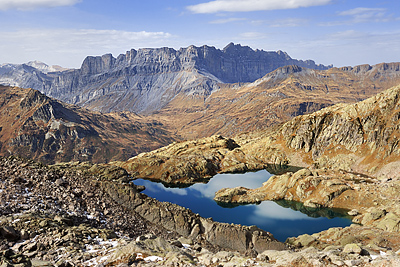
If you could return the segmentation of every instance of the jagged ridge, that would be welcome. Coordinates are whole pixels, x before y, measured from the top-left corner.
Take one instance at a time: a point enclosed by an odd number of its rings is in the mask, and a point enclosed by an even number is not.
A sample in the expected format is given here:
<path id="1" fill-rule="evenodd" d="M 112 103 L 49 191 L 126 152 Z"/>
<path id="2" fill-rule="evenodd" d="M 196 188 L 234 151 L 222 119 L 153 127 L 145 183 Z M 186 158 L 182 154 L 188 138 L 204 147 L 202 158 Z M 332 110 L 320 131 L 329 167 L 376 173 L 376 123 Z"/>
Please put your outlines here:
<path id="1" fill-rule="evenodd" d="M 0 83 L 16 85 L 22 87 L 29 87 L 39 90 L 47 95 L 69 103 L 77 104 L 96 110 L 104 112 L 127 110 L 137 112 L 148 113 L 158 110 L 164 106 L 180 92 L 184 92 L 188 96 L 206 97 L 214 90 L 218 88 L 218 83 L 251 82 L 261 77 L 279 67 L 294 64 L 305 67 L 320 69 L 329 68 L 322 65 L 317 65 L 311 60 L 304 61 L 292 59 L 284 51 L 268 52 L 260 50 L 256 50 L 231 43 L 222 50 L 207 46 L 197 47 L 191 46 L 177 50 L 166 48 L 131 50 L 115 58 L 110 54 L 94 57 L 90 56 L 85 59 L 80 69 L 54 73 L 45 74 L 36 69 L 32 70 L 25 65 L 16 69 L 6 69 L 0 70 Z"/>

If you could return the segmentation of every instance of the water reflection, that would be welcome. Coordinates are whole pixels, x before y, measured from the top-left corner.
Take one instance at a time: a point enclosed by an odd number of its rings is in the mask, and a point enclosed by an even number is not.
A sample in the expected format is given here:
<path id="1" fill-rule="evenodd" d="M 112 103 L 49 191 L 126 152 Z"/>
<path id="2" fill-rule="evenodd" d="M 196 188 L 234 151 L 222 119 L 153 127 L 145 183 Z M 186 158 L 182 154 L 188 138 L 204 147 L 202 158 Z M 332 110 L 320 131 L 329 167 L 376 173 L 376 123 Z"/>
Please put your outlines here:
<path id="1" fill-rule="evenodd" d="M 284 208 L 283 210 L 281 206 L 276 203 L 272 201 L 265 201 L 260 204 L 255 206 L 255 210 L 253 214 L 253 215 L 259 219 L 272 218 L 280 220 L 314 220 L 314 218 L 310 217 L 305 214 L 295 210 L 288 208 Z"/>
<path id="2" fill-rule="evenodd" d="M 215 176 L 206 184 L 195 184 L 186 188 L 167 188 L 163 184 L 139 179 L 134 181 L 135 184 L 146 186 L 144 193 L 161 201 L 168 201 L 190 209 L 204 217 L 212 217 L 215 221 L 240 224 L 245 225 L 256 225 L 260 228 L 273 233 L 276 238 L 281 241 L 285 241 L 287 237 L 300 235 L 306 233 L 310 234 L 327 229 L 331 227 L 347 226 L 351 223 L 349 219 L 341 218 L 327 219 L 340 216 L 331 210 L 311 210 L 295 202 L 280 201 L 276 203 L 271 201 L 264 201 L 259 204 L 241 205 L 237 206 L 229 205 L 220 206 L 213 200 L 215 192 L 223 188 L 241 186 L 249 188 L 258 188 L 273 175 L 263 169 L 262 171 L 254 172 L 243 174 L 219 174 Z M 329 218 L 312 218 L 326 215 Z"/>
<path id="3" fill-rule="evenodd" d="M 133 182 L 138 185 L 144 185 L 146 189 L 146 191 L 145 193 L 151 192 L 152 193 L 164 192 L 169 192 L 173 194 L 182 195 L 187 195 L 188 193 L 186 189 L 184 188 L 175 188 L 165 187 L 162 183 L 158 183 L 145 180 L 138 179 Z"/>
<path id="4" fill-rule="evenodd" d="M 232 188 L 236 187 L 241 186 L 252 189 L 262 186 L 262 183 L 268 180 L 272 175 L 265 170 L 254 172 L 249 172 L 245 174 L 218 174 L 213 177 L 207 184 L 195 184 L 188 189 L 195 190 L 200 192 L 202 196 L 213 199 L 217 191 L 223 188 Z"/>
<path id="5" fill-rule="evenodd" d="M 173 194 L 182 195 L 186 195 L 190 194 L 199 195 L 206 198 L 213 199 L 216 192 L 221 189 L 229 187 L 230 188 L 241 186 L 252 189 L 262 186 L 262 183 L 268 180 L 272 175 L 265 170 L 261 170 L 256 172 L 249 172 L 245 174 L 216 174 L 207 184 L 198 183 L 186 188 L 175 188 L 167 187 L 160 183 L 156 183 L 148 181 L 141 181 L 140 183 L 145 186 L 148 191 L 153 192 L 167 191 Z M 134 181 L 136 184 L 139 180 Z"/>
<path id="6" fill-rule="evenodd" d="M 314 218 L 325 217 L 331 219 L 338 217 L 341 217 L 351 219 L 351 216 L 348 215 L 346 210 L 340 209 L 318 208 L 307 207 L 303 205 L 304 204 L 300 202 L 281 200 L 275 202 L 277 203 L 277 204 L 283 207 L 298 211 L 310 217 Z"/>

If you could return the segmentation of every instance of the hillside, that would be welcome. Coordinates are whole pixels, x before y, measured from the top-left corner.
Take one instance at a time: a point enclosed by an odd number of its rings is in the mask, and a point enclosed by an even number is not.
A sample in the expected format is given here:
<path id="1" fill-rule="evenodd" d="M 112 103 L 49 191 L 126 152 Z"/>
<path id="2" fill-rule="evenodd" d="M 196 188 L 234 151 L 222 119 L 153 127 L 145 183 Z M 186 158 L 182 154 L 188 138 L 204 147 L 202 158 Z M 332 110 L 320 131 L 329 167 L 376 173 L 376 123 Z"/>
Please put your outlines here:
<path id="1" fill-rule="evenodd" d="M 355 224 L 345 228 L 337 227 L 318 233 L 290 238 L 285 243 L 297 249 L 312 249 L 316 252 L 335 246 L 340 252 L 355 247 L 358 252 L 350 252 L 360 255 L 366 250 L 370 256 L 373 250 L 383 251 L 381 247 L 391 248 L 397 250 L 399 243 L 397 236 L 400 231 L 400 207 L 397 195 L 400 188 L 400 151 L 399 147 L 400 131 L 400 84 L 363 101 L 352 104 L 339 104 L 325 108 L 314 113 L 298 116 L 271 129 L 249 133 L 243 133 L 230 139 L 219 136 L 175 143 L 148 153 L 143 153 L 124 162 L 112 163 L 124 168 L 135 178 L 151 179 L 181 186 L 210 179 L 214 173 L 251 171 L 268 168 L 270 164 L 276 164 L 275 168 L 284 168 L 289 165 L 304 167 L 299 170 L 273 176 L 265 181 L 261 187 L 252 189 L 241 187 L 225 188 L 216 192 L 214 201 L 231 204 L 257 204 L 267 200 L 277 201 L 286 207 L 293 207 L 308 213 L 316 212 L 322 208 L 340 209 L 342 213 L 347 212 Z M 390 262 L 381 266 L 393 266 Z"/>
<path id="2" fill-rule="evenodd" d="M 166 131 L 160 123 L 145 119 L 132 113 L 104 114 L 94 112 L 58 101 L 47 97 L 36 90 L 11 87 L 0 86 L 0 155 L 19 155 L 46 163 L 61 161 L 81 161 L 106 162 L 117 159 L 122 160 L 142 152 L 151 150 L 174 141 L 174 135 Z"/>
<path id="3" fill-rule="evenodd" d="M 153 119 L 162 118 L 171 131 L 175 131 L 185 138 L 190 139 L 220 134 L 227 137 L 232 137 L 241 132 L 263 130 L 269 127 L 289 120 L 298 115 L 307 114 L 338 103 L 353 103 L 363 100 L 391 87 L 400 84 L 400 63 L 383 63 L 372 66 L 364 65 L 354 67 L 332 68 L 328 70 L 316 70 L 294 66 L 288 66 L 280 68 L 251 83 L 222 85 L 219 90 L 214 91 L 206 99 L 193 97 L 189 98 L 184 94 L 179 94 L 166 106 L 154 114 Z"/>
<path id="4" fill-rule="evenodd" d="M 298 116 L 281 125 L 265 130 L 239 134 L 231 139 L 217 136 L 190 141 L 175 143 L 157 150 L 134 157 L 125 162 L 113 163 L 130 171 L 134 177 L 152 179 L 158 179 L 168 183 L 188 183 L 210 177 L 219 172 L 241 172 L 266 168 L 270 164 L 337 169 L 352 172 L 361 173 L 368 176 L 383 178 L 399 178 L 400 156 L 399 142 L 400 136 L 399 117 L 400 111 L 400 84 L 363 101 L 353 104 L 338 104 L 307 115 Z"/>

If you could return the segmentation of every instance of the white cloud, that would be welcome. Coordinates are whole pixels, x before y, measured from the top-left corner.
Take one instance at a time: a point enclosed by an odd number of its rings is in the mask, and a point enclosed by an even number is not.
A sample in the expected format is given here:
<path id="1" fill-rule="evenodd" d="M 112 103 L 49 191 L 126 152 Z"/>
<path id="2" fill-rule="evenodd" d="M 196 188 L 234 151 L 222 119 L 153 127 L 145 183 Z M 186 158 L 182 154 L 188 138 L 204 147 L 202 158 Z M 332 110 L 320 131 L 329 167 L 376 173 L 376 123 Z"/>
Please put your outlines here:
<path id="1" fill-rule="evenodd" d="M 77 29 L 26 29 L 13 32 L 0 31 L 0 36 L 2 36 L 2 42 L 0 42 L 0 63 L 22 63 L 33 60 L 39 60 L 51 65 L 56 64 L 65 67 L 79 67 L 84 58 L 88 55 L 101 55 L 107 53 L 111 53 L 115 56 L 132 48 L 151 47 L 159 47 L 169 45 L 173 39 L 171 34 L 163 32 L 148 32 L 144 31 L 138 32 L 133 32 L 113 30 Z"/>
<path id="2" fill-rule="evenodd" d="M 342 40 L 340 41 L 349 40 L 359 40 L 368 39 L 369 36 L 370 35 L 366 33 L 353 30 L 345 30 L 347 31 L 336 32 L 329 35 L 328 39 L 335 40 Z"/>
<path id="3" fill-rule="evenodd" d="M 184 196 L 188 194 L 187 191 L 187 189 L 173 188 L 168 188 L 163 185 L 164 184 L 149 181 L 143 180 L 143 183 L 142 183 L 148 191 L 155 193 L 166 191 L 171 193 L 174 194 Z M 132 182 L 135 183 L 135 181 Z"/>
<path id="4" fill-rule="evenodd" d="M 315 218 L 309 217 L 305 214 L 301 213 L 300 211 L 296 211 L 289 208 L 283 208 L 276 203 L 271 201 L 265 201 L 260 204 L 255 206 L 254 216 L 249 216 L 252 220 L 256 220 L 256 219 L 260 220 L 262 218 L 269 218 L 285 220 L 315 220 Z"/>
<path id="5" fill-rule="evenodd" d="M 267 26 L 276 28 L 281 27 L 297 27 L 305 25 L 310 21 L 308 19 L 294 18 L 283 18 L 285 19 L 269 20 L 252 20 L 250 23 L 256 26 L 266 25 Z"/>
<path id="6" fill-rule="evenodd" d="M 82 1 L 83 0 L 0 0 L 0 10 L 16 9 L 21 10 L 27 10 L 44 7 L 70 6 Z"/>
<path id="7" fill-rule="evenodd" d="M 311 39 L 304 39 L 291 43 L 289 42 L 281 43 L 282 50 L 287 51 L 292 57 L 305 59 L 310 58 L 319 63 L 326 64 L 333 64 L 338 67 L 343 66 L 352 66 L 364 64 L 376 64 L 384 62 L 396 62 L 400 61 L 400 48 L 397 43 L 400 43 L 400 31 L 389 31 L 373 32 L 350 30 L 344 30 L 346 31 L 334 32 Z"/>
<path id="8" fill-rule="evenodd" d="M 289 9 L 293 9 L 303 7 L 317 6 L 329 4 L 333 0 L 292 0 L 288 1 L 276 0 L 216 0 L 208 2 L 190 6 L 187 7 L 191 12 L 196 13 L 206 13 L 229 12 L 244 12 L 255 11 L 268 10 Z"/>
<path id="9" fill-rule="evenodd" d="M 266 37 L 266 34 L 259 32 L 244 32 L 239 35 L 241 39 L 247 40 L 262 39 Z"/>
<path id="10" fill-rule="evenodd" d="M 220 19 L 216 20 L 210 22 L 210 24 L 223 24 L 239 21 L 243 21 L 247 19 L 245 18 L 228 18 L 224 19 Z"/>
<path id="11" fill-rule="evenodd" d="M 375 22 L 380 21 L 388 21 L 389 19 L 386 15 L 386 9 L 384 8 L 368 8 L 358 7 L 360 8 L 356 8 L 345 11 L 339 13 L 340 16 L 350 16 L 354 19 L 353 20 L 352 22 L 357 23 L 375 21 Z"/>
<path id="12" fill-rule="evenodd" d="M 188 189 L 193 190 L 200 192 L 203 196 L 208 198 L 213 199 L 217 191 L 223 188 L 232 188 L 240 186 L 243 186 L 247 188 L 257 188 L 261 186 L 263 182 L 267 181 L 271 175 L 265 170 L 261 170 L 253 173 L 249 172 L 244 174 L 218 174 L 213 177 L 207 184 L 195 184 Z"/>

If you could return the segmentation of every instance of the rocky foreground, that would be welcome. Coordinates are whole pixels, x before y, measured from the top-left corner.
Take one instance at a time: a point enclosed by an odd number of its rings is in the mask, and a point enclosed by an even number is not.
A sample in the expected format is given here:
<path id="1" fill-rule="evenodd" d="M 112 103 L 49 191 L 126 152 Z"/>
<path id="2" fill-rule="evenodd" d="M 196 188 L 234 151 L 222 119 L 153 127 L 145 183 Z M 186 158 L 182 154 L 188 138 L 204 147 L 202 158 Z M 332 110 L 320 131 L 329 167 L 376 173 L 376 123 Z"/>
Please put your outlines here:
<path id="1" fill-rule="evenodd" d="M 400 260 L 396 253 L 400 248 L 398 244 L 400 235 L 372 227 L 367 228 L 355 225 L 351 227 L 332 229 L 311 236 L 305 235 L 290 239 L 284 244 L 274 239 L 271 234 L 255 227 L 251 227 L 218 223 L 201 217 L 184 208 L 168 203 L 159 202 L 140 193 L 141 188 L 129 183 L 126 171 L 117 167 L 84 163 L 73 163 L 44 166 L 35 162 L 12 157 L 0 158 L 0 266 L 259 266 L 393 266 L 400 264 Z M 323 243 L 324 239 L 332 242 Z"/>
<path id="2" fill-rule="evenodd" d="M 129 182 L 126 171 L 116 167 L 94 165 L 86 163 L 65 164 L 50 166 L 43 166 L 34 162 L 11 157 L 0 160 L 0 208 L 0 262 L 6 266 L 73 266 L 112 266 L 122 264 L 146 265 L 146 260 L 162 261 L 162 264 L 184 266 L 196 265 L 202 262 L 217 262 L 227 257 L 231 260 L 245 262 L 250 259 L 246 255 L 254 257 L 266 249 L 284 250 L 286 246 L 277 240 L 269 233 L 255 227 L 250 227 L 217 223 L 199 216 L 184 208 L 168 203 L 161 203 L 140 193 L 141 189 Z M 213 255 L 220 251 L 226 251 L 218 256 Z"/>

